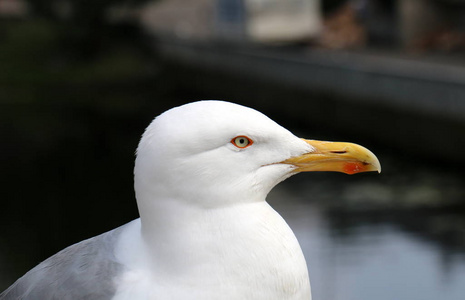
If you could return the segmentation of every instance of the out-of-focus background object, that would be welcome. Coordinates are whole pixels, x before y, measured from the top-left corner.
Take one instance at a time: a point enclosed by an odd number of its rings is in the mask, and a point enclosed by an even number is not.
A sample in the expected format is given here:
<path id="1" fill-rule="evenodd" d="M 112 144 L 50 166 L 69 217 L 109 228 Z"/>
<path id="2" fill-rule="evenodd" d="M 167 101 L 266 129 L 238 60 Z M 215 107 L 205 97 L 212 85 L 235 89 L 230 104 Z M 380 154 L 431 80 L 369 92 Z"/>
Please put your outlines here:
<path id="1" fill-rule="evenodd" d="M 463 174 L 465 138 L 465 0 L 138 0 L 0 0 L 0 156 L 2 191 L 0 217 L 0 289 L 5 288 L 31 267 L 68 245 L 111 229 L 138 216 L 131 184 L 134 153 L 140 135 L 152 118 L 170 107 L 201 99 L 224 99 L 257 108 L 300 136 L 319 139 L 352 141 L 368 147 L 380 158 L 383 168 L 381 175 L 306 174 L 286 181 L 270 193 L 269 200 L 288 221 L 300 240 L 308 262 L 315 299 L 351 300 L 396 299 L 462 299 L 465 292 L 465 178 Z M 293 199 L 284 204 L 282 198 Z"/>
<path id="2" fill-rule="evenodd" d="M 310 39 L 318 35 L 321 29 L 321 17 L 319 0 L 287 0 L 283 1 L 275 0 L 202 0 L 194 1 L 172 0 L 170 1 L 158 1 L 150 3 L 142 12 L 141 18 L 144 27 L 152 32 L 169 34 L 184 38 L 207 39 L 221 39 L 273 43 L 292 42 Z"/>

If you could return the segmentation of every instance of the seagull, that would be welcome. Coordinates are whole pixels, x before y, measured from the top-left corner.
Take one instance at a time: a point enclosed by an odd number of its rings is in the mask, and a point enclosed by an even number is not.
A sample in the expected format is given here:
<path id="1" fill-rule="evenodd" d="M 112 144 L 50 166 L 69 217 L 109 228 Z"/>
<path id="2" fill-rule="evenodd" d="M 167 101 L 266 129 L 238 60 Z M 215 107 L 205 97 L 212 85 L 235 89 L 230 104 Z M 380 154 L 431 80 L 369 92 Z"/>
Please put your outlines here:
<path id="1" fill-rule="evenodd" d="M 374 154 L 364 147 L 350 143 L 328 142 L 301 139 L 256 110 L 226 101 L 209 100 L 194 102 L 173 108 L 156 117 L 145 131 L 137 148 L 134 172 L 134 186 L 140 218 L 113 230 L 70 246 L 44 261 L 28 272 L 0 295 L 0 299 L 160 299 L 205 300 L 213 299 L 284 300 L 311 300 L 311 288 L 305 259 L 296 237 L 285 221 L 266 201 L 266 196 L 275 185 L 296 173 L 311 171 L 336 171 L 351 174 L 369 171 L 381 171 L 380 163 Z"/>

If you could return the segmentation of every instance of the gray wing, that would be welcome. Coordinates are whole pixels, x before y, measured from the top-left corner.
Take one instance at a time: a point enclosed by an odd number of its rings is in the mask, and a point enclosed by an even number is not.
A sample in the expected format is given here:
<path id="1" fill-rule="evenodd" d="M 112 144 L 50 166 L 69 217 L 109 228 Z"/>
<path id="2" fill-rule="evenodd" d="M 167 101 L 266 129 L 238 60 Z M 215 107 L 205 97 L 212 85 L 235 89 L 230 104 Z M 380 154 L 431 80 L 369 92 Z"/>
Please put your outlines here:
<path id="1" fill-rule="evenodd" d="M 114 247 L 123 229 L 126 225 L 116 229 L 73 245 L 61 251 L 44 261 L 28 272 L 0 295 L 0 300 L 23 299 L 31 300 L 36 299 L 111 299 L 116 291 L 114 280 L 115 276 L 123 269 L 123 266 L 117 262 L 114 253 Z"/>

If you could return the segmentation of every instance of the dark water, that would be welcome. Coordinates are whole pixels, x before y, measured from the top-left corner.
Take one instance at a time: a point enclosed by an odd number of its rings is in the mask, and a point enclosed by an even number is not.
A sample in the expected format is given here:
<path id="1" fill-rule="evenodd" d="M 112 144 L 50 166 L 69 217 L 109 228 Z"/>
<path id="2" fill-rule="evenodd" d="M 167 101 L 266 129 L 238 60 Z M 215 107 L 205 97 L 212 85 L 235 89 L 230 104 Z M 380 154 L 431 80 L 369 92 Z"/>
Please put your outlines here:
<path id="1" fill-rule="evenodd" d="M 351 175 L 318 173 L 298 175 L 279 185 L 269 196 L 269 201 L 283 215 L 295 232 L 306 255 L 311 277 L 314 299 L 325 300 L 462 299 L 465 292 L 465 177 L 449 164 L 437 164 L 426 161 L 413 161 L 377 146 L 371 149 L 379 155 L 384 173 Z M 122 100 L 108 104 L 71 103 L 53 102 L 3 103 L 1 112 L 2 138 L 1 156 L 2 208 L 0 212 L 0 291 L 5 288 L 26 271 L 50 255 L 71 244 L 113 228 L 138 216 L 132 188 L 132 170 L 135 150 L 139 137 L 151 118 L 170 106 L 176 105 L 183 101 L 174 96 L 162 102 L 146 87 L 125 94 L 116 88 L 104 88 L 99 97 Z M 62 97 L 78 97 L 73 93 L 69 92 Z M 298 128 L 308 137 L 306 128 Z M 326 133 L 320 132 L 318 138 L 324 138 Z M 127 99 L 133 101 L 131 105 L 124 104 Z M 281 124 L 286 125 L 285 118 L 281 116 Z M 79 90 L 83 97 L 86 91 Z"/>
<path id="2" fill-rule="evenodd" d="M 291 204 L 282 204 L 282 198 L 289 198 L 289 194 L 300 193 L 305 194 L 306 188 L 291 191 L 284 184 L 270 195 L 270 200 L 286 219 L 297 235 L 307 259 L 311 280 L 314 299 L 333 299 L 337 300 L 366 299 L 423 299 L 462 299 L 465 292 L 465 252 L 453 243 L 463 243 L 463 212 L 435 213 L 420 214 L 412 212 L 400 217 L 379 212 L 366 215 L 357 213 L 329 214 L 320 204 L 303 201 L 302 197 L 295 196 Z M 429 223 L 436 223 L 434 227 L 421 226 Z M 440 234 L 441 230 L 448 231 Z M 449 241 L 442 242 L 444 238 Z"/>

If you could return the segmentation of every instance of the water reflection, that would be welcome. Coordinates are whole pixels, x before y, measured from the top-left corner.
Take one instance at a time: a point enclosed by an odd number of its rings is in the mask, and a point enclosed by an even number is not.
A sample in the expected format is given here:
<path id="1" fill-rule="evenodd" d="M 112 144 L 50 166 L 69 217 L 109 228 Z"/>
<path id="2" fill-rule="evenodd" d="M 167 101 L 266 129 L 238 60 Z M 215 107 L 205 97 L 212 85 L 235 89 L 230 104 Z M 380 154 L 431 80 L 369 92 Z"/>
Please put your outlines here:
<path id="1" fill-rule="evenodd" d="M 270 196 L 270 202 L 284 217 L 297 235 L 306 256 L 312 283 L 314 299 L 354 300 L 367 299 L 451 299 L 462 299 L 465 292 L 465 249 L 463 245 L 463 222 L 453 222 L 459 220 L 463 220 L 464 214 L 460 211 L 430 212 L 398 212 L 385 210 L 365 212 L 343 210 L 314 199 L 310 200 L 297 194 L 314 195 L 311 186 L 312 178 L 305 178 L 309 181 L 306 188 L 300 181 L 280 185 Z M 446 232 L 441 232 L 444 223 L 448 223 Z M 336 175 L 333 184 L 338 185 Z M 340 197 L 337 201 L 347 201 Z M 316 181 L 322 180 L 316 175 Z"/>
<path id="2" fill-rule="evenodd" d="M 383 165 L 383 174 L 361 174 L 354 176 L 318 173 L 298 175 L 281 184 L 271 193 L 269 200 L 288 222 L 295 232 L 305 252 L 311 276 L 314 299 L 324 300 L 442 299 L 451 300 L 462 299 L 465 292 L 465 191 L 463 175 L 438 166 L 414 163 L 374 148 Z M 141 133 L 152 117 L 166 108 L 141 107 L 131 110 L 109 111 L 98 106 L 69 107 L 60 105 L 30 105 L 3 106 L 2 127 L 6 128 L 1 156 L 2 168 L 2 209 L 0 213 L 0 290 L 4 289 L 18 277 L 42 260 L 68 245 L 113 228 L 135 218 L 137 214 L 132 187 L 133 154 Z"/>

